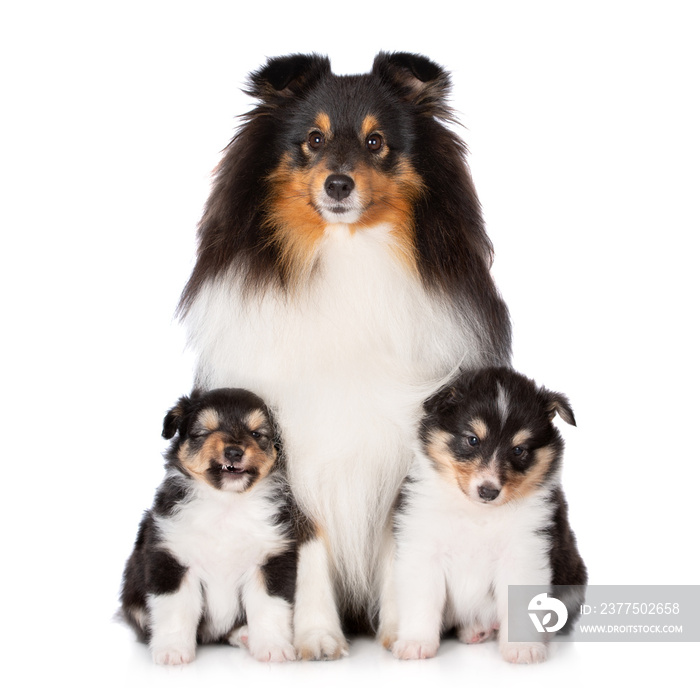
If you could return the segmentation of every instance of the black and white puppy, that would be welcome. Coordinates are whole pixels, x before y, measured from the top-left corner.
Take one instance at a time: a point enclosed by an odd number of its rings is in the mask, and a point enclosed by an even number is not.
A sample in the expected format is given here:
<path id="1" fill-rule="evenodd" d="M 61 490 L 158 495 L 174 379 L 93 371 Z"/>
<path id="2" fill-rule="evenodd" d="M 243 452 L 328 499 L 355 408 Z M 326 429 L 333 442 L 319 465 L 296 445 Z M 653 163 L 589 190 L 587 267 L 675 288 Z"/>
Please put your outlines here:
<path id="1" fill-rule="evenodd" d="M 464 373 L 426 402 L 420 429 L 420 446 L 415 468 L 405 482 L 395 518 L 396 546 L 393 599 L 387 603 L 383 623 L 383 642 L 400 659 L 428 658 L 437 654 L 441 632 L 456 628 L 459 639 L 466 643 L 483 642 L 498 630 L 501 654 L 509 662 L 528 663 L 546 660 L 548 650 L 545 643 L 508 642 L 508 585 L 586 585 L 587 574 L 567 518 L 567 505 L 559 482 L 564 440 L 551 422 L 556 413 L 567 423 L 576 425 L 567 397 L 536 386 L 531 380 L 507 368 L 491 368 Z M 572 623 L 581 600 L 566 600 Z"/>
<path id="2" fill-rule="evenodd" d="M 292 640 L 292 610 L 296 571 L 296 548 L 291 525 L 292 504 L 289 500 L 272 418 L 261 398 L 242 389 L 221 389 L 181 398 L 164 419 L 163 437 L 173 440 L 166 454 L 166 475 L 140 525 L 134 549 L 125 567 L 121 596 L 122 614 L 150 646 L 156 664 L 182 664 L 194 660 L 196 643 L 227 641 L 235 646 L 244 643 L 256 659 L 263 661 L 284 661 L 296 658 Z"/>

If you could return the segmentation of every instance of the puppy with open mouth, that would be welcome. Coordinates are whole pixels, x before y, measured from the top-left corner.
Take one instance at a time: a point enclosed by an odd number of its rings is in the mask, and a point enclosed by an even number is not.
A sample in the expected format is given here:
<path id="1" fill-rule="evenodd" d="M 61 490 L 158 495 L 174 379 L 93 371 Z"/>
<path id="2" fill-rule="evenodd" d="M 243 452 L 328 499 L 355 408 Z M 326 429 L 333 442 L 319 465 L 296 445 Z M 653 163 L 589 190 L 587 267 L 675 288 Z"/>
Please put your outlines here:
<path id="1" fill-rule="evenodd" d="M 242 389 L 220 389 L 181 398 L 164 419 L 163 437 L 173 440 L 166 454 L 166 476 L 157 491 L 152 508 L 143 516 L 134 549 L 125 567 L 121 597 L 123 617 L 149 645 L 156 664 L 181 664 L 193 661 L 197 642 L 224 642 L 247 646 L 254 658 L 263 661 L 284 661 L 296 658 L 292 640 L 292 610 L 296 572 L 296 540 L 291 528 L 294 505 L 289 497 L 277 435 L 270 412 L 258 396 Z"/>

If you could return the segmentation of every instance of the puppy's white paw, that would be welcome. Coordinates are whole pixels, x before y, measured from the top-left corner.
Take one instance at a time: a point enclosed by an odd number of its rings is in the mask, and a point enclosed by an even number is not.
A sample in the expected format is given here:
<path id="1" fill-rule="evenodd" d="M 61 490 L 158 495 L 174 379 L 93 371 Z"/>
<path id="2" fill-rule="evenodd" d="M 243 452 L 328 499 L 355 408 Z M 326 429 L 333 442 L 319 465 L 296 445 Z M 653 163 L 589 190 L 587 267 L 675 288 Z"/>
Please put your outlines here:
<path id="1" fill-rule="evenodd" d="M 292 661 L 296 660 L 296 651 L 293 645 L 288 643 L 282 643 L 278 644 L 270 643 L 272 644 L 251 645 L 250 651 L 252 655 L 257 661 L 279 663 L 287 661 Z"/>
<path id="2" fill-rule="evenodd" d="M 544 643 L 538 642 L 531 643 L 521 642 L 503 642 L 500 647 L 501 654 L 505 660 L 511 663 L 525 664 L 538 663 L 545 661 L 548 657 L 548 648 Z"/>
<path id="3" fill-rule="evenodd" d="M 182 665 L 192 662 L 195 658 L 195 648 L 186 646 L 178 647 L 156 647 L 151 649 L 153 661 L 157 664 L 164 665 Z"/>
<path id="4" fill-rule="evenodd" d="M 486 626 L 475 623 L 461 627 L 457 630 L 458 639 L 463 643 L 468 644 L 475 644 L 484 642 L 494 637 L 496 630 L 490 626 Z"/>
<path id="5" fill-rule="evenodd" d="M 419 641 L 397 640 L 392 647 L 392 653 L 397 659 L 408 660 L 415 660 L 432 658 L 436 655 L 439 647 L 439 641 L 434 642 L 428 641 Z"/>
<path id="6" fill-rule="evenodd" d="M 397 639 L 397 633 L 392 629 L 384 629 L 380 628 L 377 634 L 377 638 L 383 647 L 391 652 L 393 646 Z"/>
<path id="7" fill-rule="evenodd" d="M 295 645 L 299 658 L 306 660 L 335 660 L 348 655 L 348 646 L 347 642 L 341 633 L 335 633 L 322 629 L 312 630 L 296 636 Z"/>
<path id="8" fill-rule="evenodd" d="M 229 636 L 227 641 L 231 645 L 237 647 L 244 648 L 248 648 L 248 642 L 249 636 L 248 629 L 247 625 L 243 625 L 232 632 Z"/>

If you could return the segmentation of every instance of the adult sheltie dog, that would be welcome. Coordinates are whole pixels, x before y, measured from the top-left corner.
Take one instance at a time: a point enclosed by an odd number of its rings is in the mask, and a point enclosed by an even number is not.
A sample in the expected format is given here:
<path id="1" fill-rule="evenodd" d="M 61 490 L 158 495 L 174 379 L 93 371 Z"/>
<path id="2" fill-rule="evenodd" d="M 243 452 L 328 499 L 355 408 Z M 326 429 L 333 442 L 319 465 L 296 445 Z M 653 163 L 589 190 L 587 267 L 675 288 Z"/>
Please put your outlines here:
<path id="1" fill-rule="evenodd" d="M 198 358 L 197 388 L 242 386 L 260 395 L 275 411 L 286 448 L 291 491 L 316 531 L 300 548 L 294 622 L 296 647 L 302 658 L 337 658 L 347 651 L 343 624 L 359 618 L 376 623 L 391 541 L 390 516 L 397 493 L 411 462 L 421 404 L 457 368 L 509 363 L 510 329 L 508 314 L 489 273 L 492 253 L 460 139 L 444 124 L 452 118 L 448 107 L 449 75 L 424 56 L 405 53 L 379 53 L 369 74 L 334 76 L 327 58 L 314 55 L 293 55 L 272 59 L 249 78 L 248 93 L 258 101 L 225 151 L 200 226 L 197 260 L 179 308 Z"/>

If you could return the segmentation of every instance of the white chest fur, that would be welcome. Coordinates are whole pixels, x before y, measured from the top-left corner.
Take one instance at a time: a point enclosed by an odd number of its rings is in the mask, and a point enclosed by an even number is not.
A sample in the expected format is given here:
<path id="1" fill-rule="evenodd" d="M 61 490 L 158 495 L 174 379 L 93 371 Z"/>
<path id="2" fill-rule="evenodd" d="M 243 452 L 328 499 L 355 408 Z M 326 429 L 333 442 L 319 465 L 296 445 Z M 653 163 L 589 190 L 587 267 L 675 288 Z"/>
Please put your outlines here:
<path id="1" fill-rule="evenodd" d="M 550 584 L 549 540 L 542 530 L 551 523 L 552 506 L 543 494 L 517 500 L 503 506 L 494 506 L 472 503 L 455 485 L 444 482 L 431 467 L 425 466 L 420 479 L 409 486 L 406 509 L 398 518 L 397 559 L 396 581 L 401 581 L 423 575 L 426 570 L 438 572 L 445 592 L 444 624 L 448 627 L 469 624 L 479 621 L 486 627 L 499 620 L 498 599 L 507 602 L 507 586 L 518 584 Z"/>
<path id="2" fill-rule="evenodd" d="M 392 248 L 392 236 L 385 226 L 351 233 L 346 225 L 330 225 L 316 254 L 314 275 L 288 293 L 273 291 L 245 295 L 234 272 L 205 286 L 186 317 L 192 344 L 200 357 L 200 381 L 205 387 L 242 386 L 259 394 L 277 411 L 288 456 L 291 485 L 299 502 L 323 527 L 340 568 L 361 581 L 373 564 L 380 534 L 399 486 L 411 461 L 410 445 L 421 401 L 469 354 L 476 335 L 446 305 L 426 292 L 415 271 L 410 270 Z"/>
<path id="3" fill-rule="evenodd" d="M 174 516 L 155 518 L 164 545 L 188 571 L 188 575 L 199 581 L 203 591 L 205 612 L 209 629 L 213 638 L 230 630 L 240 613 L 241 590 L 252 577 L 258 575 L 259 569 L 270 557 L 282 551 L 286 544 L 284 533 L 274 522 L 274 507 L 266 497 L 272 490 L 272 485 L 262 482 L 246 493 L 219 492 L 206 485 L 197 485 L 194 498 L 183 506 Z"/>

